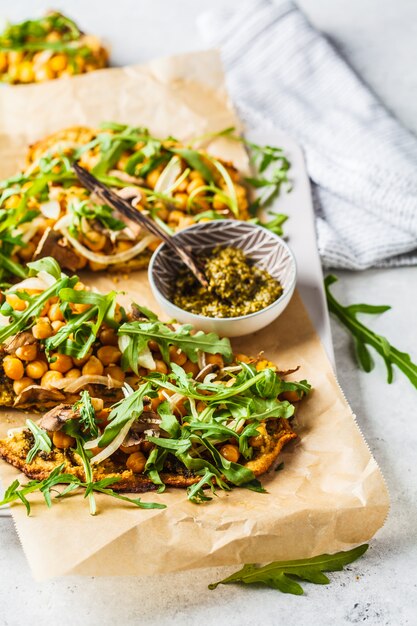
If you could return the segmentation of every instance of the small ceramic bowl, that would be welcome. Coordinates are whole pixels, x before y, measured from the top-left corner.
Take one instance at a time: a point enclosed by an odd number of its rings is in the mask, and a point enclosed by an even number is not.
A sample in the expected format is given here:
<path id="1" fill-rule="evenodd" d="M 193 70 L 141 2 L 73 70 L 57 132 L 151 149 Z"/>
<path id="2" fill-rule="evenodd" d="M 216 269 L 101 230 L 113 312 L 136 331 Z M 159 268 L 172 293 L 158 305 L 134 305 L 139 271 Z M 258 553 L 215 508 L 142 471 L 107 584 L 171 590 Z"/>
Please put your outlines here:
<path id="1" fill-rule="evenodd" d="M 196 314 L 186 311 L 173 304 L 170 299 L 175 278 L 182 264 L 180 260 L 165 243 L 161 244 L 152 257 L 148 271 L 150 283 L 154 296 L 164 311 L 171 317 L 182 323 L 189 323 L 206 332 L 212 331 L 222 336 L 232 337 L 250 334 L 270 324 L 284 311 L 290 300 L 296 284 L 296 264 L 293 254 L 286 243 L 278 236 L 264 228 L 247 222 L 232 220 L 216 220 L 191 226 L 174 235 L 175 239 L 183 245 L 187 246 L 197 254 L 207 253 L 216 246 L 230 246 L 241 249 L 260 267 L 266 270 L 282 284 L 283 294 L 273 303 L 260 311 L 243 316 L 226 318 L 214 318 Z"/>

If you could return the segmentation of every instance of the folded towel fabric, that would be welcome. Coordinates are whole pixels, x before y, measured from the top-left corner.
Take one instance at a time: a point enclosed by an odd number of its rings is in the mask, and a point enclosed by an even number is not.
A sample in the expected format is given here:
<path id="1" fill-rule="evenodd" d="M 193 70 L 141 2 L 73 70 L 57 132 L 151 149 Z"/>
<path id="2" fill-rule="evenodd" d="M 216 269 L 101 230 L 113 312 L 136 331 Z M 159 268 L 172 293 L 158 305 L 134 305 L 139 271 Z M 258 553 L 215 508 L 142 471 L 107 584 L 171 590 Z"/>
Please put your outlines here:
<path id="1" fill-rule="evenodd" d="M 319 250 L 325 266 L 358 270 L 376 266 L 410 265 L 417 262 L 417 138 L 403 127 L 384 107 L 341 57 L 325 37 L 316 31 L 297 6 L 290 2 L 276 4 L 269 0 L 251 0 L 234 7 L 225 5 L 221 11 L 202 15 L 199 19 L 199 27 L 207 43 L 221 49 L 230 91 L 240 113 L 247 125 L 271 124 L 291 134 L 303 148 L 312 185 L 315 204 Z"/>

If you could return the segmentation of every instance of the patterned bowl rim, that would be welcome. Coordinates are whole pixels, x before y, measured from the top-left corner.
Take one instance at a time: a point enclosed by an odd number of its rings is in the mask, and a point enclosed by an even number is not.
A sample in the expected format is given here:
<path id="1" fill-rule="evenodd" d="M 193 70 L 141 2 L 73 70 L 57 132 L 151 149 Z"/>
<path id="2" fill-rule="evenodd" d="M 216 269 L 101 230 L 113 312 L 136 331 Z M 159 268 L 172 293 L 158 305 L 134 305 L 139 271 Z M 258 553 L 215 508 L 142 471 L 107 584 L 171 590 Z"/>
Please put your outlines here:
<path id="1" fill-rule="evenodd" d="M 183 229 L 171 236 L 176 238 L 187 232 L 194 230 L 199 230 L 203 231 L 210 228 L 214 224 L 222 223 L 225 228 L 229 229 L 234 227 L 238 224 L 245 224 L 249 229 L 260 230 L 284 248 L 288 254 L 289 262 L 292 266 L 292 279 L 286 291 L 268 306 L 253 313 L 245 315 L 233 317 L 211 317 L 193 313 L 185 310 L 179 307 L 166 297 L 157 286 L 154 279 L 155 267 L 159 254 L 167 247 L 166 243 L 162 242 L 152 255 L 148 269 L 148 277 L 152 290 L 157 293 L 164 303 L 166 303 L 180 313 L 185 313 L 193 318 L 197 320 L 230 322 L 250 319 L 265 313 L 280 303 L 284 302 L 292 297 L 297 279 L 297 267 L 294 254 L 289 246 L 281 237 L 259 225 L 241 220 L 226 219 L 194 224 Z"/>

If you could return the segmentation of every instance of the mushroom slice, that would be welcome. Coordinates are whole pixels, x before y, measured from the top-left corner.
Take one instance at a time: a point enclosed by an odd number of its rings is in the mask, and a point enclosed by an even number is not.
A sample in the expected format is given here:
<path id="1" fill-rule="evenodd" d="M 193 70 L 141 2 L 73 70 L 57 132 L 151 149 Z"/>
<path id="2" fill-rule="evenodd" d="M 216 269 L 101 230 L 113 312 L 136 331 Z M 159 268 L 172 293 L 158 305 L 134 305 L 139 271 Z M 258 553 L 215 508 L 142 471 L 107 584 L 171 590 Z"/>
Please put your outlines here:
<path id="1" fill-rule="evenodd" d="M 49 411 L 42 417 L 38 423 L 39 426 L 45 430 L 54 432 L 60 430 L 67 420 L 79 418 L 79 412 L 73 410 L 72 405 L 68 404 L 60 404 Z"/>
<path id="2" fill-rule="evenodd" d="M 73 250 L 62 236 L 62 234 L 49 228 L 45 230 L 45 232 L 40 241 L 34 255 L 34 260 L 48 256 L 51 256 L 57 260 L 60 266 L 74 272 L 78 271 L 83 265 L 83 261 Z"/>
<path id="3" fill-rule="evenodd" d="M 61 392 L 51 389 L 46 389 L 38 385 L 31 385 L 25 388 L 16 398 L 13 406 L 17 407 L 26 405 L 37 404 L 41 407 L 48 403 L 52 402 L 56 403 L 64 399 L 65 397 Z"/>
<path id="4" fill-rule="evenodd" d="M 207 364 L 198 374 L 195 379 L 198 383 L 204 381 L 205 377 L 209 374 L 216 372 L 219 370 L 219 365 L 215 364 Z"/>
<path id="5" fill-rule="evenodd" d="M 37 342 L 37 339 L 33 335 L 31 331 L 22 331 L 5 341 L 3 346 L 4 350 L 9 354 L 14 354 L 18 348 L 23 346 L 32 344 Z"/>

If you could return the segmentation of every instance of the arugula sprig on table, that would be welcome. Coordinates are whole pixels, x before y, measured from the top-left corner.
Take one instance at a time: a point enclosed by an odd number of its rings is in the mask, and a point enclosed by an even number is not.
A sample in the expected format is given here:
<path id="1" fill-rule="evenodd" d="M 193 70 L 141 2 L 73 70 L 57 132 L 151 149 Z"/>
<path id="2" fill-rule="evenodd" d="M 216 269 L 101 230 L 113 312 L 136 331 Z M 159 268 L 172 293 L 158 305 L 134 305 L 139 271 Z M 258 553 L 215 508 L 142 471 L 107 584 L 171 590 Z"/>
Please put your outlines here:
<path id="1" fill-rule="evenodd" d="M 330 286 L 339 280 L 334 276 L 330 275 L 325 278 L 325 288 L 328 306 L 330 311 L 351 333 L 355 343 L 356 354 L 358 362 L 365 372 L 370 372 L 374 366 L 374 362 L 367 346 L 371 346 L 382 358 L 386 366 L 388 384 L 393 382 L 393 365 L 397 366 L 407 377 L 413 385 L 417 388 L 417 364 L 413 363 L 409 354 L 401 351 L 391 345 L 385 337 L 376 333 L 362 323 L 357 318 L 357 314 L 379 314 L 389 310 L 391 306 L 383 305 L 378 306 L 366 304 L 357 304 L 345 306 L 338 302 L 330 290 Z"/>
<path id="2" fill-rule="evenodd" d="M 304 590 L 297 580 L 307 581 L 316 584 L 329 584 L 330 580 L 323 572 L 341 571 L 347 565 L 361 557 L 369 547 L 366 543 L 351 550 L 332 554 L 324 554 L 312 558 L 289 561 L 277 561 L 261 567 L 253 564 L 245 565 L 241 570 L 222 580 L 209 585 L 209 589 L 214 589 L 221 584 L 241 584 L 248 585 L 253 584 L 262 585 L 286 593 L 297 595 L 304 595 Z"/>

